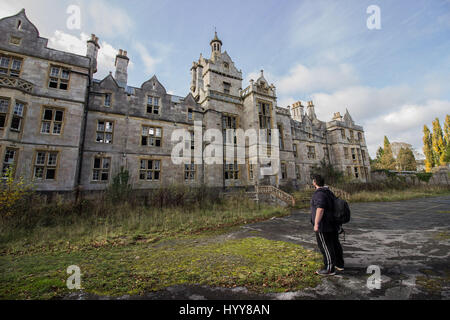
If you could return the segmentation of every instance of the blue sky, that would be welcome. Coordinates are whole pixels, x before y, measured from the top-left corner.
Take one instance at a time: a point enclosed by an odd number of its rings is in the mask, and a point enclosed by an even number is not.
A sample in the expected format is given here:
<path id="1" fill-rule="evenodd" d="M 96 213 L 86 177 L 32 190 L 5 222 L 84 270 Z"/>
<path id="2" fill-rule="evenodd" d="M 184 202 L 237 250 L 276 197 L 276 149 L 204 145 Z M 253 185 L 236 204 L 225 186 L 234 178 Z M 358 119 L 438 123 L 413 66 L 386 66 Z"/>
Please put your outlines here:
<path id="1" fill-rule="evenodd" d="M 450 113 L 450 0 L 386 1 L 253 1 L 177 1 L 173 0 L 139 1 L 74 0 L 70 1 L 30 0 L 17 0 L 13 3 L 1 0 L 0 17 L 7 16 L 25 8 L 28 16 L 53 48 L 85 54 L 85 41 L 92 32 L 100 38 L 99 71 L 95 77 L 102 78 L 114 69 L 114 56 L 119 48 L 126 49 L 131 60 L 128 85 L 138 86 L 155 74 L 170 93 L 183 96 L 188 93 L 190 82 L 190 65 L 202 54 L 209 57 L 210 51 L 209 42 L 213 36 L 215 27 L 226 51 L 230 54 L 238 69 L 242 69 L 244 77 L 243 89 L 263 68 L 267 80 L 277 87 L 279 106 L 284 107 L 297 100 L 313 100 L 320 120 L 330 121 L 334 111 L 344 113 L 347 108 L 357 123 L 365 127 L 370 156 L 374 157 L 377 147 L 383 143 L 383 136 L 387 135 L 390 140 L 410 143 L 420 152 L 422 147 L 422 127 L 438 116 L 442 123 L 446 114 Z M 380 7 L 381 30 L 368 30 L 366 23 L 369 15 L 366 10 L 371 4 Z M 69 16 L 66 12 L 69 5 L 79 5 L 81 16 L 81 29 L 68 29 L 66 23 Z"/>

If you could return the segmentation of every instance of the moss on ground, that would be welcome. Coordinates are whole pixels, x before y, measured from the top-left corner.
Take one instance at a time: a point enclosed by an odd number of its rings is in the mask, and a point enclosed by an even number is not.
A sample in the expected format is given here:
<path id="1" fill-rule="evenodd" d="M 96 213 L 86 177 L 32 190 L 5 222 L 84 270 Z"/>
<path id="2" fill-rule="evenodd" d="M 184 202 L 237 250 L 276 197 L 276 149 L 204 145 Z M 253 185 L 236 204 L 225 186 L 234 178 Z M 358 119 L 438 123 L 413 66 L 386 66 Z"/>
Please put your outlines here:
<path id="1" fill-rule="evenodd" d="M 81 269 L 81 286 L 85 292 L 101 295 L 118 296 L 127 294 L 136 295 L 162 289 L 168 286 L 183 284 L 196 284 L 227 287 L 244 286 L 254 292 L 282 292 L 317 286 L 320 280 L 313 272 L 320 266 L 319 254 L 303 249 L 300 245 L 254 237 L 236 240 L 228 240 L 220 236 L 202 235 L 168 239 L 156 243 L 138 242 L 134 244 L 118 245 L 55 251 L 47 250 L 39 253 L 11 254 L 0 257 L 0 299 L 47 299 L 64 296 L 70 293 L 66 286 L 66 281 L 69 276 L 66 272 L 67 266 L 76 265 Z"/>

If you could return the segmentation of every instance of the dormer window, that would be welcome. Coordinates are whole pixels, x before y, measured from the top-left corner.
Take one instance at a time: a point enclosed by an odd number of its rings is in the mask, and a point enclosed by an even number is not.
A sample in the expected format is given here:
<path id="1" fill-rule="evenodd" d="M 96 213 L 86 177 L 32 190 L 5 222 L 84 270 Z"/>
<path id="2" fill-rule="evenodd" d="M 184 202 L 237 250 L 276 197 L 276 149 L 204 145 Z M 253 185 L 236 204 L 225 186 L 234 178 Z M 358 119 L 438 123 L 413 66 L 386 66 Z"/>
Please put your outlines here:
<path id="1" fill-rule="evenodd" d="M 107 107 L 111 107 L 111 95 L 112 97 L 111 93 L 105 93 L 104 102 L 104 106 Z"/>
<path id="2" fill-rule="evenodd" d="M 226 62 L 224 62 L 223 65 L 226 70 L 230 69 L 229 68 L 229 64 Z"/>
<path id="3" fill-rule="evenodd" d="M 21 30 L 22 28 L 22 21 L 19 19 L 17 22 L 17 30 Z"/>
<path id="4" fill-rule="evenodd" d="M 147 113 L 159 115 L 157 114 L 160 114 L 160 97 L 148 96 L 147 107 Z"/>

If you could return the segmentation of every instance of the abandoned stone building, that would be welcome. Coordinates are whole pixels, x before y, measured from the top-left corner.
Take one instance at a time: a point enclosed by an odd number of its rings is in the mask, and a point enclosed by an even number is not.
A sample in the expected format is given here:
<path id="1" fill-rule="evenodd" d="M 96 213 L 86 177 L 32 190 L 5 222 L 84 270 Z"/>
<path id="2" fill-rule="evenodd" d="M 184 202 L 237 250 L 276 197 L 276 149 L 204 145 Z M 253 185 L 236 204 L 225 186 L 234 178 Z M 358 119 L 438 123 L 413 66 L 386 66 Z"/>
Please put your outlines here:
<path id="1" fill-rule="evenodd" d="M 116 70 L 103 79 L 96 79 L 97 54 L 100 48 L 95 34 L 87 42 L 87 54 L 83 56 L 46 47 L 48 40 L 39 36 L 38 29 L 28 20 L 23 9 L 17 15 L 0 19 L 0 156 L 3 175 L 14 164 L 14 176 L 32 180 L 38 191 L 70 192 L 79 188 L 86 191 L 105 189 L 122 167 L 129 171 L 131 185 L 136 189 L 156 188 L 162 184 L 184 183 L 190 185 L 205 184 L 212 187 L 251 186 L 258 184 L 302 186 L 310 183 L 311 167 L 324 159 L 351 177 L 365 181 L 369 179 L 369 158 L 362 127 L 355 124 L 348 111 L 342 117 L 338 111 L 328 123 L 317 119 L 313 102 L 303 103 L 299 101 L 287 107 L 277 105 L 276 87 L 266 80 L 262 70 L 260 77 L 243 88 L 243 76 L 226 51 L 222 51 L 222 41 L 216 36 L 210 41 L 211 55 L 208 59 L 201 55 L 192 65 L 190 92 L 184 97 L 168 94 L 155 75 L 138 87 L 130 86 L 127 81 L 128 51 L 119 50 L 115 60 Z M 272 176 L 262 176 L 258 166 L 248 157 L 245 163 L 208 164 L 204 163 L 174 164 L 170 157 L 173 147 L 171 140 L 172 131 L 183 128 L 191 132 L 194 140 L 194 123 L 201 123 L 201 130 L 216 129 L 222 131 L 229 128 L 280 129 L 279 143 L 280 171 Z"/>

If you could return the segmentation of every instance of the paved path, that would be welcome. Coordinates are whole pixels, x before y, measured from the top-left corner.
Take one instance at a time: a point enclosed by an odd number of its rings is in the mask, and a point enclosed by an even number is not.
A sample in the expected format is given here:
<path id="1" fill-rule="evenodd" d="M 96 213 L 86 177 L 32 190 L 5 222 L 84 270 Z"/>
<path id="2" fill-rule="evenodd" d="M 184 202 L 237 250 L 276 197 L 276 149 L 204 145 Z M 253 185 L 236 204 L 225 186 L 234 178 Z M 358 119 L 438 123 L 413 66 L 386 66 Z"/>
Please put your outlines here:
<path id="1" fill-rule="evenodd" d="M 335 276 L 326 278 L 318 287 L 301 291 L 278 294 L 256 295 L 250 293 L 244 288 L 225 289 L 202 286 L 176 286 L 141 297 L 148 299 L 318 299 L 450 299 L 450 196 L 444 196 L 396 202 L 357 203 L 351 205 L 352 219 L 346 227 L 346 241 L 341 241 L 344 249 L 345 271 Z M 247 225 L 228 235 L 230 239 L 258 236 L 273 240 L 288 241 L 318 251 L 314 233 L 309 221 L 309 213 L 305 211 L 296 211 L 290 216 Z M 369 276 L 366 272 L 369 265 L 378 265 L 381 271 L 381 289 L 371 289 L 367 288 L 367 280 Z"/>

